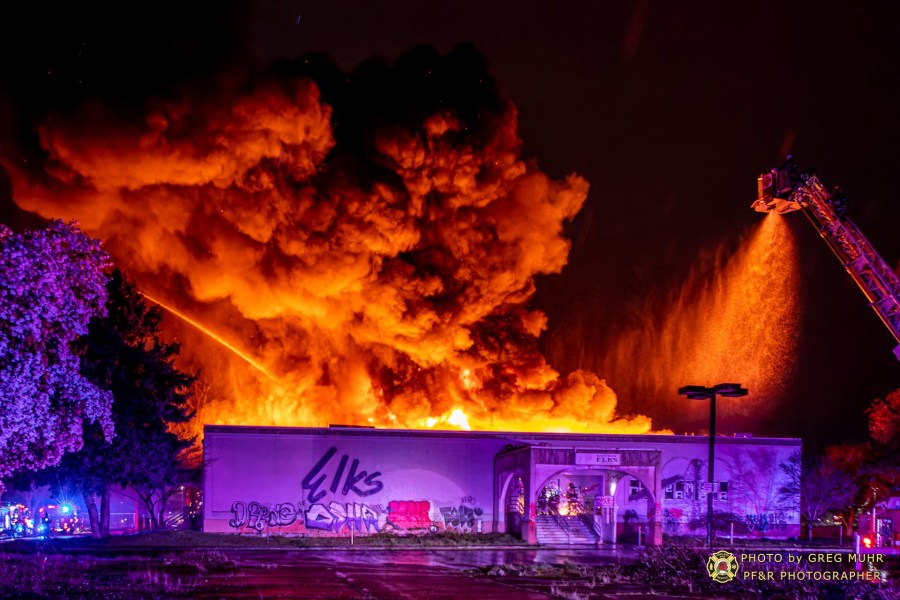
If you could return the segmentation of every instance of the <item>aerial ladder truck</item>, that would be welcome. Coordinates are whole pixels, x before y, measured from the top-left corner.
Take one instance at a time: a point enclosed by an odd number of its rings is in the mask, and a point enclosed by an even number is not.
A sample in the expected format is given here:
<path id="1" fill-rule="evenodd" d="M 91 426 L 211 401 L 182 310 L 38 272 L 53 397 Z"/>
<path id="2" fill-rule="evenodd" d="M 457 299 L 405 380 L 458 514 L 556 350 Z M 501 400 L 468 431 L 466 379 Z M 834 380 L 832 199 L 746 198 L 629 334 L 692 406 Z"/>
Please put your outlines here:
<path id="1" fill-rule="evenodd" d="M 805 214 L 842 264 L 847 272 L 866 296 L 870 305 L 893 336 L 896 342 L 900 344 L 900 282 L 896 273 L 880 255 L 855 224 L 846 216 L 847 202 L 846 196 L 839 189 L 829 192 L 814 173 L 801 173 L 794 162 L 790 159 L 782 165 L 760 175 L 758 179 L 758 198 L 751 206 L 757 211 L 783 214 L 799 210 Z M 894 348 L 894 353 L 900 361 L 900 345 Z"/>

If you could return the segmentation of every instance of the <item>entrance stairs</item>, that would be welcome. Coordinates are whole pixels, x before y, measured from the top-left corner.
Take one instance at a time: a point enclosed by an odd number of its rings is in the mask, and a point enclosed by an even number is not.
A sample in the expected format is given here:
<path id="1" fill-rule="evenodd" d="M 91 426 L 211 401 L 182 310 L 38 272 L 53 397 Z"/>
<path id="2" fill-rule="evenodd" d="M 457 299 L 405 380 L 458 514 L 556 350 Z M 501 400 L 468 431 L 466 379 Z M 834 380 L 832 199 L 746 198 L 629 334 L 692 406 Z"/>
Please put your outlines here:
<path id="1" fill-rule="evenodd" d="M 584 544 L 595 545 L 598 541 L 598 537 L 591 527 L 586 524 L 580 516 L 536 515 L 536 528 L 537 540 L 539 544 L 555 546 L 562 545 L 580 545 Z"/>

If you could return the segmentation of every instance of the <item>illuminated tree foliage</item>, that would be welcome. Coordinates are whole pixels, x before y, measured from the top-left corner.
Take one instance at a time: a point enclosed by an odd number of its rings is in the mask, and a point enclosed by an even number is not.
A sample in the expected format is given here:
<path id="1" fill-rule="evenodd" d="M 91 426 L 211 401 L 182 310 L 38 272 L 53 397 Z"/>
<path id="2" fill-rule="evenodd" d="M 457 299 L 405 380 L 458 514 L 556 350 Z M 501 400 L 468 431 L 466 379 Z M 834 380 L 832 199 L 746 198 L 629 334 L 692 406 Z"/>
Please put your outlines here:
<path id="1" fill-rule="evenodd" d="M 92 532 L 97 537 L 105 537 L 109 528 L 109 492 L 112 485 L 126 486 L 135 492 L 150 513 L 154 528 L 158 527 L 167 496 L 174 488 L 180 453 L 192 444 L 169 431 L 169 425 L 187 421 L 190 417 L 186 407 L 193 378 L 176 369 L 173 363 L 179 349 L 177 345 L 163 342 L 158 336 L 162 315 L 158 308 L 147 304 L 133 285 L 117 270 L 113 272 L 108 285 L 108 316 L 92 320 L 88 334 L 79 341 L 83 372 L 95 383 L 112 392 L 115 438 L 107 442 L 98 427 L 88 427 L 82 450 L 67 455 L 58 470 L 58 480 L 81 488 L 91 520 Z"/>
<path id="2" fill-rule="evenodd" d="M 876 474 L 875 480 L 882 489 L 882 493 L 876 497 L 882 500 L 886 500 L 890 494 L 900 486 L 900 388 L 886 395 L 883 399 L 879 398 L 872 403 L 867 411 L 869 421 L 871 468 Z"/>
<path id="3" fill-rule="evenodd" d="M 841 518 L 846 534 L 852 534 L 853 523 L 859 515 L 869 510 L 873 504 L 879 499 L 883 500 L 887 498 L 883 473 L 876 456 L 872 453 L 872 443 L 862 444 L 846 444 L 829 447 L 825 449 L 825 460 L 850 477 L 848 481 L 850 501 L 842 509 L 832 511 Z"/>
<path id="4" fill-rule="evenodd" d="M 885 397 L 874 400 L 866 412 L 869 422 L 869 439 L 866 443 L 837 445 L 826 448 L 824 456 L 803 467 L 803 502 L 813 511 L 806 516 L 821 514 L 821 510 L 827 510 L 840 517 L 847 535 L 851 534 L 855 519 L 878 503 L 888 499 L 900 485 L 900 390 L 895 390 Z"/>
<path id="5" fill-rule="evenodd" d="M 871 438 L 878 444 L 885 446 L 895 446 L 900 445 L 900 388 L 890 393 L 883 399 L 876 399 L 867 411 L 869 422 L 869 430 Z"/>
<path id="6" fill-rule="evenodd" d="M 85 420 L 93 422 L 102 436 L 112 433 L 110 414 L 112 398 L 110 393 L 99 388 L 80 373 L 79 360 L 72 350 L 72 341 L 86 332 L 91 317 L 105 314 L 106 293 L 104 269 L 110 260 L 97 241 L 87 237 L 73 225 L 54 222 L 48 228 L 17 234 L 0 224 L 0 478 L 20 470 L 35 470 L 58 463 L 65 452 L 78 450 L 82 445 L 82 425 Z"/>

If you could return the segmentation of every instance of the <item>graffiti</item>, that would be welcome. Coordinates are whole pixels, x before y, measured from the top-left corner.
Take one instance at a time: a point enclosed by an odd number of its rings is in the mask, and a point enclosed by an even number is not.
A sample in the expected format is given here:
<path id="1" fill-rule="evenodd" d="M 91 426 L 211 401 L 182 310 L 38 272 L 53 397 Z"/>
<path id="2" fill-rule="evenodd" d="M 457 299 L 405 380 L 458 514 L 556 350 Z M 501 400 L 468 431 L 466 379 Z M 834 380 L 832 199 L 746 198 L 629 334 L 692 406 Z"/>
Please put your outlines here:
<path id="1" fill-rule="evenodd" d="M 432 524 L 430 516 L 430 501 L 391 501 L 388 506 L 388 521 L 396 527 L 406 529 L 429 528 Z"/>
<path id="2" fill-rule="evenodd" d="M 788 525 L 788 516 L 782 511 L 776 511 L 769 514 L 770 525 L 772 529 L 785 529 Z"/>
<path id="3" fill-rule="evenodd" d="M 440 529 L 440 521 L 434 523 L 431 514 L 432 503 L 426 500 L 395 500 L 389 502 L 386 511 L 383 505 L 370 505 L 356 502 L 344 503 L 333 501 L 329 503 L 280 503 L 269 507 L 257 501 L 236 501 L 232 503 L 228 527 L 261 533 L 270 528 L 285 527 L 296 524 L 301 529 L 339 534 L 351 532 L 374 533 L 393 528 L 409 530 L 427 530 L 433 533 Z M 443 522 L 443 529 L 470 532 L 482 532 L 484 510 L 480 507 L 461 504 L 457 506 L 440 507 L 439 511 Z M 296 527 L 290 531 L 297 531 Z"/>
<path id="4" fill-rule="evenodd" d="M 685 513 L 684 509 L 680 508 L 673 508 L 675 507 L 665 509 L 664 514 L 665 517 L 674 519 L 679 521 L 685 517 Z"/>
<path id="5" fill-rule="evenodd" d="M 747 526 L 752 530 L 764 533 L 772 529 L 783 529 L 787 527 L 786 515 L 780 511 L 758 514 L 746 514 L 745 519 Z"/>
<path id="6" fill-rule="evenodd" d="M 360 532 L 380 531 L 377 513 L 365 504 L 355 503 L 342 504 L 337 502 L 331 502 L 327 507 L 322 504 L 314 504 L 306 511 L 305 522 L 307 528 L 325 531 L 339 532 L 345 527 Z"/>
<path id="7" fill-rule="evenodd" d="M 293 503 L 277 504 L 271 509 L 255 501 L 248 503 L 237 501 L 232 504 L 231 510 L 234 517 L 229 521 L 229 526 L 233 528 L 246 527 L 261 532 L 267 527 L 286 526 L 294 523 L 300 513 Z"/>
<path id="8" fill-rule="evenodd" d="M 360 461 L 354 458 L 351 463 L 349 455 L 343 454 L 339 460 L 336 472 L 332 477 L 330 486 L 327 488 L 335 495 L 340 488 L 342 496 L 347 496 L 351 491 L 362 498 L 380 492 L 383 488 L 382 482 L 376 479 L 382 474 L 378 471 L 368 474 L 366 470 L 358 471 Z M 315 503 L 325 497 L 328 492 L 318 489 L 329 479 L 327 474 L 320 474 L 329 462 L 337 453 L 337 447 L 330 447 L 302 480 L 302 490 L 308 490 L 307 500 L 311 503 Z M 344 472 L 349 461 L 350 466 L 345 479 Z M 359 486 L 361 481 L 364 487 Z"/>
<path id="9" fill-rule="evenodd" d="M 745 516 L 746 522 L 750 529 L 762 532 L 766 532 L 769 528 L 768 516 L 764 514 L 759 515 L 753 514 L 748 514 Z"/>
<path id="10" fill-rule="evenodd" d="M 678 529 L 680 525 L 689 521 L 684 509 L 671 507 L 673 508 L 668 508 L 663 511 L 663 519 L 662 519 L 664 528 L 670 531 L 674 531 Z"/>
<path id="11" fill-rule="evenodd" d="M 465 504 L 474 505 L 478 504 L 475 498 L 471 496 L 465 496 L 460 499 L 460 504 Z"/>
<path id="12" fill-rule="evenodd" d="M 258 502 L 247 502 L 237 501 L 232 504 L 231 510 L 233 518 L 228 521 L 229 526 L 236 529 L 244 528 L 261 533 L 268 528 L 289 526 L 298 521 L 305 523 L 307 529 L 338 532 L 345 528 L 361 532 L 380 531 L 378 512 L 365 504 L 332 502 L 327 506 L 320 504 L 313 504 L 307 509 L 301 504 L 285 503 L 277 504 L 270 508 Z"/>
<path id="13" fill-rule="evenodd" d="M 480 517 L 483 513 L 483 509 L 479 507 L 474 507 L 463 505 L 456 507 L 441 507 L 440 510 L 444 523 L 445 529 L 454 529 L 462 531 L 470 531 L 474 529 L 481 530 L 482 524 Z"/>
<path id="14" fill-rule="evenodd" d="M 231 508 L 234 518 L 229 521 L 229 526 L 233 528 L 238 528 L 247 525 L 249 518 L 249 516 L 246 503 L 237 501 L 233 503 Z"/>

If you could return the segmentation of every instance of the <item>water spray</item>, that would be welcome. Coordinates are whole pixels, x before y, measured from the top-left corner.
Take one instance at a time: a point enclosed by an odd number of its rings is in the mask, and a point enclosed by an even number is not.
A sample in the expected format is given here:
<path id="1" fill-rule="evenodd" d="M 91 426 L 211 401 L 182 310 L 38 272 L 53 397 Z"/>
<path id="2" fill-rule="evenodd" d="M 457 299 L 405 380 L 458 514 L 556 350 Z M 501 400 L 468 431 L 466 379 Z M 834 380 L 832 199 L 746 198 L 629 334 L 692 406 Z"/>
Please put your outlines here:
<path id="1" fill-rule="evenodd" d="M 276 377 L 257 361 L 229 343 L 221 337 L 201 324 L 175 309 L 152 297 L 145 293 L 139 292 L 143 297 L 151 301 L 170 313 L 204 333 L 232 352 L 273 381 L 277 381 Z"/>

